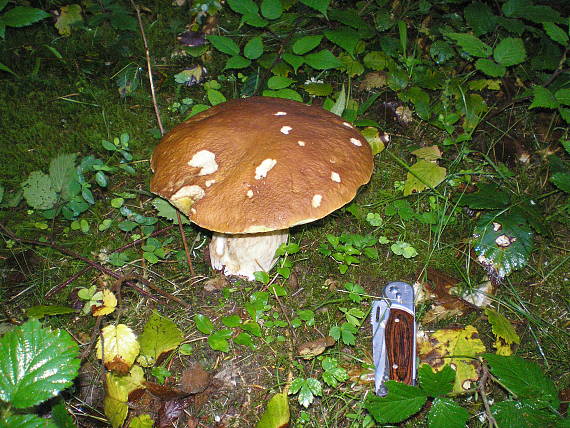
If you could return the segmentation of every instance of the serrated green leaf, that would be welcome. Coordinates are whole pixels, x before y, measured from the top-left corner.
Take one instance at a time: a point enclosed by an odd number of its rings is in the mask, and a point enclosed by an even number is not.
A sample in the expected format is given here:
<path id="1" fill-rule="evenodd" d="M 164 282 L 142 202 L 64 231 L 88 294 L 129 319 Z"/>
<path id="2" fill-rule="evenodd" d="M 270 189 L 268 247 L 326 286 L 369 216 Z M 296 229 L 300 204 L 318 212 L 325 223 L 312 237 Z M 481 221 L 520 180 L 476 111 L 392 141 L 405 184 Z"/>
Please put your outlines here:
<path id="1" fill-rule="evenodd" d="M 219 91 L 215 89 L 210 89 L 210 88 L 206 90 L 206 94 L 209 101 L 212 105 L 213 106 L 220 104 L 226 101 L 226 97 Z"/>
<path id="2" fill-rule="evenodd" d="M 218 50 L 229 55 L 234 56 L 239 55 L 240 51 L 238 45 L 230 38 L 225 36 L 211 35 L 205 36 L 209 42 Z"/>
<path id="3" fill-rule="evenodd" d="M 459 46 L 468 54 L 472 56 L 479 57 L 486 57 L 490 56 L 492 52 L 492 48 L 478 38 L 470 34 L 464 33 L 445 33 L 445 37 L 446 36 L 456 41 Z"/>
<path id="4" fill-rule="evenodd" d="M 78 358 L 79 349 L 77 344 L 66 331 L 58 330 L 51 330 L 47 328 L 43 328 L 38 320 L 32 319 L 4 334 L 0 339 L 0 374 L 0 400 L 11 403 L 14 408 L 24 408 L 36 405 L 52 397 L 72 384 L 72 380 L 77 376 L 80 362 Z"/>
<path id="5" fill-rule="evenodd" d="M 501 356 L 494 354 L 484 354 L 483 357 L 489 364 L 491 373 L 497 378 L 501 385 L 506 388 L 520 399 L 527 399 L 539 401 L 543 403 L 547 403 L 554 408 L 558 408 L 559 403 L 558 392 L 556 386 L 550 378 L 546 377 L 540 366 L 517 356 Z"/>
<path id="6" fill-rule="evenodd" d="M 487 4 L 479 2 L 472 2 L 464 10 L 464 16 L 466 21 L 471 27 L 473 29 L 476 36 L 480 36 L 491 32 L 495 28 L 497 21 L 497 17 L 492 10 Z"/>
<path id="7" fill-rule="evenodd" d="M 520 38 L 513 38 L 509 37 L 500 41 L 493 51 L 493 56 L 495 60 L 498 63 L 506 67 L 516 65 L 522 63 L 526 58 L 526 51 L 523 40 Z"/>
<path id="8" fill-rule="evenodd" d="M 551 181 L 560 189 L 567 193 L 570 193 L 570 173 L 563 172 L 559 172 L 554 174 L 553 174 L 549 181 Z"/>
<path id="9" fill-rule="evenodd" d="M 204 334 L 211 334 L 214 330 L 214 326 L 211 320 L 205 316 L 201 314 L 195 314 L 193 318 L 195 323 L 198 330 Z"/>
<path id="10" fill-rule="evenodd" d="M 145 364 L 140 364 L 147 367 L 154 365 L 161 355 L 174 349 L 181 343 L 184 337 L 181 331 L 173 321 L 168 318 L 162 316 L 155 310 L 145 325 L 143 332 L 139 337 L 140 351 L 140 355 L 143 357 Z"/>
<path id="11" fill-rule="evenodd" d="M 223 329 L 215 332 L 210 335 L 207 340 L 209 345 L 211 349 L 223 352 L 229 352 L 230 346 L 229 348 L 229 343 L 228 339 L 232 336 L 232 330 L 228 329 Z"/>
<path id="12" fill-rule="evenodd" d="M 0 419 L 0 428 L 61 428 L 49 419 L 42 418 L 36 415 L 31 414 L 27 414 L 19 415 L 11 415 L 4 419 Z"/>
<path id="13" fill-rule="evenodd" d="M 262 0 L 260 8 L 261 9 L 261 13 L 265 18 L 273 20 L 278 19 L 282 15 L 283 9 L 282 5 L 280 0 Z"/>
<path id="14" fill-rule="evenodd" d="M 290 418 L 289 404 L 287 395 L 283 393 L 276 393 L 269 401 L 265 410 L 255 428 L 280 428 L 288 425 Z"/>
<path id="15" fill-rule="evenodd" d="M 293 53 L 297 55 L 303 55 L 307 53 L 315 48 L 320 44 L 323 37 L 322 35 L 312 35 L 310 36 L 306 36 L 302 37 L 295 41 L 292 47 Z"/>
<path id="16" fill-rule="evenodd" d="M 410 195 L 414 192 L 420 192 L 428 188 L 434 188 L 444 180 L 446 176 L 446 169 L 437 165 L 435 163 L 423 160 L 420 160 L 413 165 L 408 173 L 404 187 L 404 196 Z"/>
<path id="17" fill-rule="evenodd" d="M 475 239 L 475 248 L 479 262 L 501 279 L 508 275 L 514 270 L 522 268 L 527 264 L 533 244 L 533 234 L 525 219 L 517 213 L 506 213 L 498 215 L 491 212 L 481 216 L 474 231 Z"/>
<path id="18" fill-rule="evenodd" d="M 451 399 L 438 397 L 434 401 L 427 415 L 429 428 L 464 428 L 470 416 L 469 412 Z"/>
<path id="19" fill-rule="evenodd" d="M 560 14 L 550 6 L 539 5 L 535 5 L 531 2 L 526 0 L 509 0 L 502 5 L 502 10 L 506 17 L 521 18 L 529 20 L 536 23 L 551 22 L 560 22 Z"/>
<path id="20" fill-rule="evenodd" d="M 507 344 L 520 343 L 520 338 L 513 326 L 505 316 L 498 312 L 494 310 L 489 308 L 485 308 L 485 313 L 487 316 L 488 320 L 492 327 L 493 334 L 498 337 L 502 338 Z"/>
<path id="21" fill-rule="evenodd" d="M 18 6 L 14 8 L 9 10 L 2 15 L 2 21 L 4 25 L 12 27 L 22 27 L 27 26 L 46 18 L 51 16 L 50 14 L 40 9 L 24 6 Z"/>
<path id="22" fill-rule="evenodd" d="M 536 400 L 525 400 L 515 401 L 507 400 L 496 403 L 491 406 L 491 412 L 497 423 L 500 428 L 536 428 L 551 427 L 566 428 L 569 426 L 562 423 L 556 424 L 557 420 L 561 422 L 553 413 L 544 409 Z"/>
<path id="23" fill-rule="evenodd" d="M 326 17 L 327 17 L 327 12 L 330 2 L 330 0 L 300 0 L 300 2 L 311 8 L 315 9 L 321 13 Z"/>
<path id="24" fill-rule="evenodd" d="M 434 60 L 438 64 L 442 64 L 455 56 L 455 53 L 450 44 L 444 40 L 437 40 L 431 45 L 430 50 L 430 55 Z"/>
<path id="25" fill-rule="evenodd" d="M 510 197 L 508 193 L 499 190 L 498 186 L 492 183 L 477 183 L 478 191 L 473 193 L 465 194 L 461 195 L 458 204 L 463 206 L 467 206 L 472 209 L 499 209 L 506 208 L 510 202 Z"/>
<path id="26" fill-rule="evenodd" d="M 32 208 L 44 210 L 53 208 L 58 200 L 57 194 L 48 175 L 40 171 L 32 171 L 27 180 L 22 183 L 23 195 L 27 202 Z"/>
<path id="27" fill-rule="evenodd" d="M 558 89 L 554 95 L 556 99 L 560 104 L 561 105 L 570 105 L 570 89 L 569 89 L 563 88 L 565 89 Z"/>
<path id="28" fill-rule="evenodd" d="M 330 41 L 335 44 L 347 51 L 350 55 L 354 55 L 355 49 L 360 40 L 358 33 L 347 27 L 334 30 L 328 30 L 324 32 L 325 37 Z"/>
<path id="29" fill-rule="evenodd" d="M 251 38 L 244 47 L 244 56 L 249 59 L 257 59 L 263 54 L 264 50 L 263 42 L 262 37 L 259 36 Z"/>
<path id="30" fill-rule="evenodd" d="M 157 211 L 158 211 L 156 215 L 167 219 L 173 221 L 174 224 L 178 224 L 178 219 L 177 212 L 176 208 L 172 205 L 166 200 L 161 198 L 156 198 L 152 200 L 152 204 Z M 182 224 L 190 224 L 190 222 L 187 217 L 187 216 L 182 213 L 180 213 Z"/>
<path id="31" fill-rule="evenodd" d="M 289 391 L 289 395 L 298 393 L 298 400 L 301 405 L 306 408 L 314 401 L 315 396 L 322 396 L 322 388 L 321 384 L 317 379 L 311 378 L 297 378 L 292 381 L 291 387 Z"/>
<path id="32" fill-rule="evenodd" d="M 446 395 L 452 391 L 456 373 L 449 365 L 446 365 L 439 371 L 434 372 L 429 364 L 422 364 L 418 370 L 418 375 L 421 389 L 430 397 L 437 397 Z"/>
<path id="33" fill-rule="evenodd" d="M 308 54 L 304 56 L 304 62 L 311 67 L 317 70 L 323 70 L 337 68 L 343 65 L 341 61 L 337 58 L 328 50 L 328 49 L 324 49 L 316 53 Z"/>
<path id="34" fill-rule="evenodd" d="M 76 158 L 76 154 L 62 154 L 52 159 L 49 168 L 49 173 L 53 189 L 57 192 L 62 192 L 62 191 L 66 185 L 67 187 L 74 178 L 76 174 L 75 162 Z"/>
<path id="35" fill-rule="evenodd" d="M 252 0 L 228 0 L 227 2 L 230 7 L 233 11 L 242 15 L 254 14 L 258 14 L 258 7 L 256 3 Z"/>
<path id="36" fill-rule="evenodd" d="M 367 409 L 377 422 L 384 424 L 401 422 L 419 411 L 425 404 L 427 397 L 419 388 L 390 380 L 385 383 L 389 393 L 384 397 L 379 397 L 372 394 L 369 394 L 364 406 Z"/>
<path id="37" fill-rule="evenodd" d="M 569 42 L 569 37 L 567 33 L 561 28 L 555 24 L 551 22 L 544 22 L 543 25 L 545 31 L 550 38 L 563 46 L 567 46 Z"/>
<path id="38" fill-rule="evenodd" d="M 475 67 L 479 70 L 491 77 L 503 77 L 506 73 L 506 67 L 491 60 L 486 58 L 479 58 L 475 63 Z"/>
<path id="39" fill-rule="evenodd" d="M 28 317 L 40 319 L 46 316 L 56 315 L 60 315 L 77 312 L 75 309 L 67 306 L 55 305 L 37 305 L 26 309 L 26 313 Z"/>
<path id="40" fill-rule="evenodd" d="M 224 69 L 240 69 L 248 67 L 251 63 L 251 60 L 250 60 L 239 55 L 236 55 L 229 58 L 226 63 Z"/>

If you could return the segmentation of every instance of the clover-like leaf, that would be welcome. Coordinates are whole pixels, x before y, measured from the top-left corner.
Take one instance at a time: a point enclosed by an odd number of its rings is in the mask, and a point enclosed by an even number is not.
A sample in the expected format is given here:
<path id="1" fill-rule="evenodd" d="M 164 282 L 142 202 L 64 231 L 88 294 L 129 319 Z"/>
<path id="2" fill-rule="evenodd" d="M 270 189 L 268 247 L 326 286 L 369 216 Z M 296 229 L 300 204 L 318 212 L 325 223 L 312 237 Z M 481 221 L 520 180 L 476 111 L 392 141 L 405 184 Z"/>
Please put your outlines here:
<path id="1" fill-rule="evenodd" d="M 0 341 L 0 401 L 9 402 L 14 408 L 24 408 L 34 406 L 54 396 L 72 384 L 72 380 L 77 376 L 80 361 L 77 357 L 79 350 L 78 345 L 67 332 L 60 330 L 51 330 L 47 328 L 43 328 L 38 320 L 33 319 L 3 334 Z"/>

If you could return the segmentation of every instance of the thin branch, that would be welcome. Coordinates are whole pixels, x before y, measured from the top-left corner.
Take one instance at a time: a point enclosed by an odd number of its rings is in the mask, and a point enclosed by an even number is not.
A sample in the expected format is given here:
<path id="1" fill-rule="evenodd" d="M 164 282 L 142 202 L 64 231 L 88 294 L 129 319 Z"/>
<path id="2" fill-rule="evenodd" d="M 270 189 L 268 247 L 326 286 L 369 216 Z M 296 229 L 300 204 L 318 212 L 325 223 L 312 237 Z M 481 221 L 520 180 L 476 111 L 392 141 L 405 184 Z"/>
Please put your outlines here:
<path id="1" fill-rule="evenodd" d="M 487 417 L 489 424 L 490 428 L 498 428 L 498 424 L 492 414 L 486 392 L 485 390 L 486 384 L 490 374 L 487 366 L 484 361 L 480 361 L 482 374 L 478 383 L 478 390 L 481 396 L 485 409 L 485 413 Z"/>
<path id="2" fill-rule="evenodd" d="M 139 7 L 135 4 L 134 0 L 130 0 L 132 7 L 135 9 L 140 30 L 144 45 L 146 58 L 148 76 L 149 78 L 151 94 L 153 105 L 159 128 L 161 135 L 164 135 L 164 131 L 156 98 L 154 84 L 152 74 L 152 69 L 151 64 L 150 53 L 143 25 Z"/>

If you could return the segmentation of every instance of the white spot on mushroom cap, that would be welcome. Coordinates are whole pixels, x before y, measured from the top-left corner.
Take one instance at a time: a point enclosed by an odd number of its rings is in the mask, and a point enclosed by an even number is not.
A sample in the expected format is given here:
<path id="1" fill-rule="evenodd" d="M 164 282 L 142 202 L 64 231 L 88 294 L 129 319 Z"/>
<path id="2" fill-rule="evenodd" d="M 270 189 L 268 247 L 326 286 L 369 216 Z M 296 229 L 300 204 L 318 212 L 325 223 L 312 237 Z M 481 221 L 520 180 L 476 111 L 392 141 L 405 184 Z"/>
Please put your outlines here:
<path id="1" fill-rule="evenodd" d="M 297 142 L 299 146 L 303 147 L 305 146 L 305 142 L 300 140 Z"/>
<path id="2" fill-rule="evenodd" d="M 331 172 L 331 180 L 336 182 L 340 183 L 341 181 L 340 175 L 336 172 L 332 171 L 334 172 Z"/>
<path id="3" fill-rule="evenodd" d="M 197 212 L 195 208 L 191 208 L 191 210 L 190 210 L 192 214 L 196 214 L 196 212 Z"/>
<path id="4" fill-rule="evenodd" d="M 285 112 L 280 111 L 273 114 L 276 116 L 283 116 L 288 114 Z"/>
<path id="5" fill-rule="evenodd" d="M 174 194 L 173 194 L 171 198 L 173 201 L 184 198 L 189 198 L 194 201 L 202 199 L 205 195 L 205 191 L 200 186 L 194 185 L 189 186 L 185 186 L 180 189 Z"/>
<path id="6" fill-rule="evenodd" d="M 209 187 L 217 181 L 214 179 L 212 179 L 210 180 L 205 181 L 206 188 L 207 187 Z"/>
<path id="7" fill-rule="evenodd" d="M 346 122 L 343 122 L 342 124 L 347 127 L 349 128 L 353 128 L 353 127 L 350 123 Z"/>
<path id="8" fill-rule="evenodd" d="M 277 161 L 274 159 L 268 159 L 270 158 L 263 160 L 259 166 L 255 168 L 255 179 L 258 180 L 267 176 L 267 173 L 276 165 Z"/>
<path id="9" fill-rule="evenodd" d="M 248 198 L 252 198 L 254 193 L 253 192 L 251 189 L 249 190 L 248 190 L 246 194 Z"/>
<path id="10" fill-rule="evenodd" d="M 322 195 L 318 194 L 315 194 L 312 199 L 312 200 L 311 204 L 313 208 L 317 208 L 320 206 L 322 199 Z"/>
<path id="11" fill-rule="evenodd" d="M 361 141 L 355 138 L 350 138 L 350 142 L 355 145 L 358 146 L 362 146 L 362 145 Z"/>
<path id="12" fill-rule="evenodd" d="M 288 134 L 292 131 L 293 128 L 289 126 L 282 126 L 280 130 L 280 132 L 287 135 Z"/>
<path id="13" fill-rule="evenodd" d="M 200 172 L 198 174 L 199 176 L 206 175 L 214 173 L 218 169 L 218 165 L 215 160 L 215 154 L 207 150 L 201 150 L 194 154 L 192 158 L 187 164 L 192 167 L 201 168 Z"/>

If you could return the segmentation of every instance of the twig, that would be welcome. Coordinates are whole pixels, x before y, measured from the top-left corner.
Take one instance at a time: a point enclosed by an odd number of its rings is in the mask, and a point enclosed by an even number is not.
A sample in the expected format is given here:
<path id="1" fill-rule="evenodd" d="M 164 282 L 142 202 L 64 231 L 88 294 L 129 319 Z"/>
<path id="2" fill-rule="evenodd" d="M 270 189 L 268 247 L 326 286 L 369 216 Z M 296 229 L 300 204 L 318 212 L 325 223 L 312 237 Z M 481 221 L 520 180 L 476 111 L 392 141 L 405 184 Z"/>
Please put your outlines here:
<path id="1" fill-rule="evenodd" d="M 191 276 L 194 277 L 195 275 L 191 258 L 190 253 L 187 242 L 182 223 L 180 212 L 177 209 L 176 214 L 177 212 L 177 217 L 180 235 L 181 235 L 185 252 L 188 266 L 190 271 Z"/>
<path id="2" fill-rule="evenodd" d="M 116 279 L 120 279 L 122 275 L 100 264 L 73 251 L 52 242 L 43 242 L 19 237 L 12 232 L 7 227 L 0 223 L 0 230 L 12 239 L 18 242 L 38 246 L 48 247 L 74 258 L 83 261 L 93 268 L 110 276 Z M 148 280 L 144 278 L 136 276 L 133 276 L 133 278 L 170 300 L 174 301 L 190 309 L 191 306 L 179 298 L 166 292 L 153 284 Z M 139 287 L 131 281 L 125 283 L 143 295 L 156 301 L 161 303 L 156 297 Z"/>
<path id="3" fill-rule="evenodd" d="M 44 297 L 49 298 L 53 295 L 61 290 L 70 284 L 78 278 L 86 273 L 94 267 L 89 265 L 81 270 L 65 281 L 55 286 L 46 293 Z M 110 254 L 121 252 L 137 245 L 145 240 L 149 237 L 153 237 L 157 236 L 166 232 L 174 227 L 174 225 L 171 225 L 164 228 L 151 233 L 148 237 L 144 237 L 131 242 L 127 244 L 117 248 L 110 252 Z"/>
<path id="4" fill-rule="evenodd" d="M 482 374 L 478 383 L 478 390 L 481 396 L 485 409 L 485 411 L 490 427 L 493 428 L 495 427 L 498 428 L 498 424 L 492 414 L 488 400 L 487 395 L 485 391 L 486 384 L 490 374 L 488 368 L 485 363 L 486 362 L 480 361 Z"/>
<path id="5" fill-rule="evenodd" d="M 150 85 L 151 94 L 153 105 L 159 128 L 161 135 L 164 135 L 164 131 L 156 98 L 153 79 L 152 74 L 152 69 L 151 64 L 150 53 L 143 25 L 139 7 L 135 4 L 134 0 L 130 0 L 132 7 L 135 9 L 140 30 L 144 45 L 146 58 L 147 68 Z"/>

